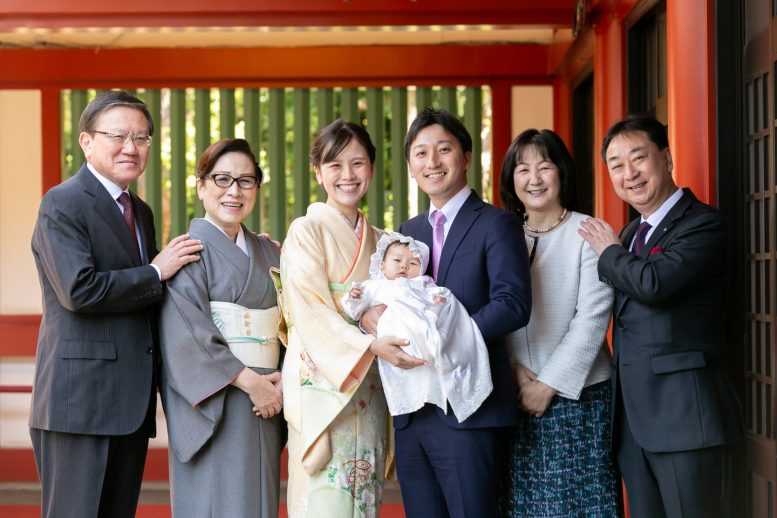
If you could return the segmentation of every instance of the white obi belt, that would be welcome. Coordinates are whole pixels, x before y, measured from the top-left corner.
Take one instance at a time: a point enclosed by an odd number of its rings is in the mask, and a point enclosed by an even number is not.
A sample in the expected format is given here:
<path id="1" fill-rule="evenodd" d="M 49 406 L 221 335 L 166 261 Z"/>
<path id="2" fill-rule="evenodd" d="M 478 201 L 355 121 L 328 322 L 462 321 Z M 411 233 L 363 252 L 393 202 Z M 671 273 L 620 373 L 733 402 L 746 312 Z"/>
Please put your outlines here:
<path id="1" fill-rule="evenodd" d="M 214 323 L 227 341 L 230 350 L 246 367 L 277 369 L 279 364 L 280 347 L 277 333 L 279 310 L 277 306 L 266 309 L 249 309 L 237 304 L 215 301 L 210 301 L 211 315 Z"/>

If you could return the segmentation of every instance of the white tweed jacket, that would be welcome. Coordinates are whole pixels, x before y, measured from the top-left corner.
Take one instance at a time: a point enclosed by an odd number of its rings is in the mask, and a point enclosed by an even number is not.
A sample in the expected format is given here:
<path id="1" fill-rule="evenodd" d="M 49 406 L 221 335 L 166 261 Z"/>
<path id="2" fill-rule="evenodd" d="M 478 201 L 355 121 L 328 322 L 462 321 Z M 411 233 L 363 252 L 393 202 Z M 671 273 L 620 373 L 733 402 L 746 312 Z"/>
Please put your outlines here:
<path id="1" fill-rule="evenodd" d="M 612 288 L 599 280 L 597 268 L 598 258 L 591 248 L 576 231 L 586 216 L 573 211 L 566 220 L 555 229 L 537 238 L 527 235 L 527 247 L 536 246 L 531 267 L 532 309 L 529 324 L 508 336 L 508 349 L 512 363 L 519 363 L 537 373 L 538 380 L 552 387 L 563 397 L 577 400 L 583 388 L 610 378 L 610 354 L 606 339 L 614 297 Z"/>

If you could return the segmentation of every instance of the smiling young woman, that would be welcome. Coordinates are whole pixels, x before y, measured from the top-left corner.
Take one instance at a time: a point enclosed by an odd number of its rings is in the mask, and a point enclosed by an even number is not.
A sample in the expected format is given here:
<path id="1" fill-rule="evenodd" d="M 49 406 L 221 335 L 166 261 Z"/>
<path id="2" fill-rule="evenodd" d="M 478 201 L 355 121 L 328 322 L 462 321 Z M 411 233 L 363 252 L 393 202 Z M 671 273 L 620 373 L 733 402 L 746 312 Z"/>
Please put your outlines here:
<path id="1" fill-rule="evenodd" d="M 368 280 L 371 256 L 382 231 L 371 226 L 359 209 L 360 201 L 367 192 L 372 175 L 376 151 L 366 130 L 360 126 L 339 119 L 322 130 L 311 148 L 310 157 L 317 180 L 327 193 L 326 203 L 312 203 L 305 214 L 291 223 L 284 243 L 281 264 L 281 280 L 284 294 L 283 313 L 288 329 L 288 348 L 283 367 L 284 404 L 289 430 L 289 474 L 287 494 L 288 516 L 295 517 L 314 515 L 324 517 L 374 516 L 378 514 L 383 486 L 387 448 L 387 408 L 375 357 L 400 354 L 405 341 L 390 337 L 377 338 L 363 333 L 345 314 L 339 301 L 352 282 Z"/>

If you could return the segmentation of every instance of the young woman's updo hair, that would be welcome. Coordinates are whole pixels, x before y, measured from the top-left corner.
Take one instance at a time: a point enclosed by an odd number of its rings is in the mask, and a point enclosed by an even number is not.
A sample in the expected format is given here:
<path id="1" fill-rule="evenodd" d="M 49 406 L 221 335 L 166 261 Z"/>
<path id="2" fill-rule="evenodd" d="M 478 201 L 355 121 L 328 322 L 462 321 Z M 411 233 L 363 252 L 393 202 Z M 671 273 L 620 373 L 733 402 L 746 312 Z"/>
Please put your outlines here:
<path id="1" fill-rule="evenodd" d="M 309 156 L 310 161 L 315 167 L 333 161 L 343 150 L 354 139 L 366 150 L 371 164 L 374 164 L 376 153 L 376 149 L 367 131 L 362 127 L 354 123 L 346 121 L 342 119 L 337 119 L 322 130 L 316 138 L 311 148 Z"/>
<path id="2" fill-rule="evenodd" d="M 505 209 L 512 211 L 524 212 L 525 208 L 515 192 L 514 173 L 517 165 L 522 162 L 524 153 L 528 146 L 533 146 L 542 158 L 551 162 L 558 168 L 561 188 L 560 193 L 560 200 L 561 206 L 569 210 L 575 210 L 575 199 L 576 175 L 574 162 L 565 144 L 557 134 L 548 129 L 540 130 L 531 128 L 522 132 L 513 140 L 505 155 L 500 176 L 500 198 Z"/>

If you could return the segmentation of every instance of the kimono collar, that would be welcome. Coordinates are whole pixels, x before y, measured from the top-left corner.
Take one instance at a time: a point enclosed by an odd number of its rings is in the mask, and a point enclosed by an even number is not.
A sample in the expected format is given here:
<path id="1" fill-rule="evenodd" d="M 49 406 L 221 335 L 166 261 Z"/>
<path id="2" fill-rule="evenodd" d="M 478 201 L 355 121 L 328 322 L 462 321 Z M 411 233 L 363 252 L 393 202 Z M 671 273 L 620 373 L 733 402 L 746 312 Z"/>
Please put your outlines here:
<path id="1" fill-rule="evenodd" d="M 239 249 L 243 251 L 247 255 L 249 255 L 248 249 L 242 225 L 240 225 L 239 228 L 235 243 Z M 212 225 L 226 236 L 229 237 L 219 225 L 209 218 L 207 214 L 202 218 Z"/>

